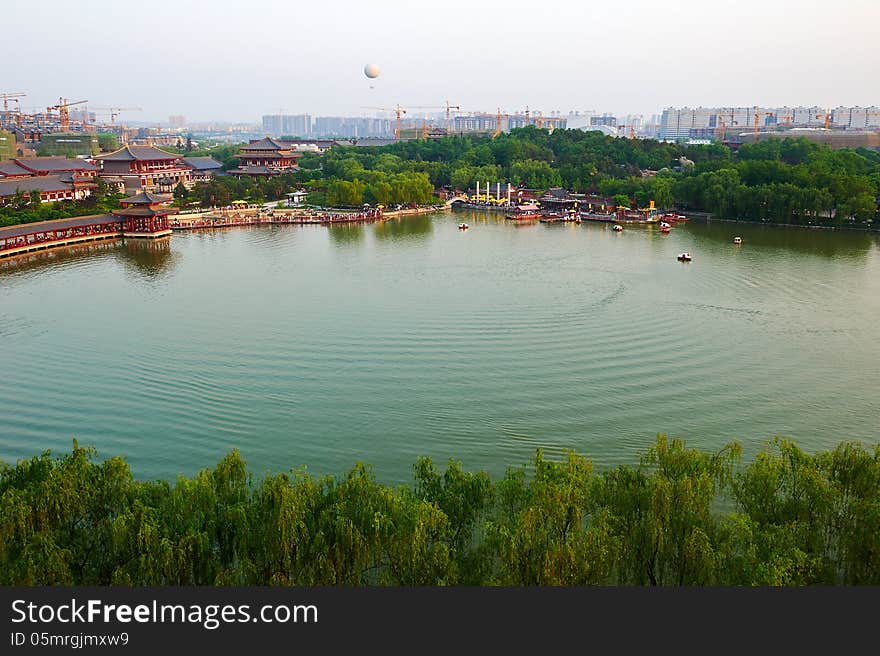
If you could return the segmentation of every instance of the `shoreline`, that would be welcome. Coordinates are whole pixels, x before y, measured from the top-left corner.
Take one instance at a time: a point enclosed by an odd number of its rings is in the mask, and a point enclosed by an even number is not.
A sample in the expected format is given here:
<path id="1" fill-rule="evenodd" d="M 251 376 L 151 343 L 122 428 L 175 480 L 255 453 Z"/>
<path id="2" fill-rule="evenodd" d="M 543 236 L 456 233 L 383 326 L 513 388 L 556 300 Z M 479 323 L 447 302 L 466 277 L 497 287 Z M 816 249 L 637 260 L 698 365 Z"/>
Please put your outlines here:
<path id="1" fill-rule="evenodd" d="M 869 234 L 880 234 L 880 227 L 876 228 L 872 228 L 840 226 L 810 225 L 768 222 L 764 221 L 756 221 L 744 219 L 725 219 L 713 217 L 709 214 L 700 212 L 689 212 L 685 210 L 675 210 L 684 214 L 691 220 L 697 220 L 706 223 L 718 222 L 733 223 L 766 227 L 774 227 L 797 228 L 815 230 L 830 230 L 858 232 Z"/>

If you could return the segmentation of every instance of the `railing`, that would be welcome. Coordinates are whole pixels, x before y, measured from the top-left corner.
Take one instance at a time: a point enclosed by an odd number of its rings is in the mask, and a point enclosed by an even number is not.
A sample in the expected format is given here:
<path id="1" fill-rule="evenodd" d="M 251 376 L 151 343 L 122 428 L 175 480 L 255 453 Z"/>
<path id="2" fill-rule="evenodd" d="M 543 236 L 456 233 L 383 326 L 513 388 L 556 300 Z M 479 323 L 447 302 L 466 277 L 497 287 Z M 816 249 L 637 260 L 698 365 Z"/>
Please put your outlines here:
<path id="1" fill-rule="evenodd" d="M 122 222 L 112 222 L 111 223 L 93 224 L 68 228 L 53 228 L 47 227 L 37 228 L 32 232 L 11 237 L 0 237 L 0 255 L 25 251 L 73 242 L 119 235 L 122 233 Z"/>

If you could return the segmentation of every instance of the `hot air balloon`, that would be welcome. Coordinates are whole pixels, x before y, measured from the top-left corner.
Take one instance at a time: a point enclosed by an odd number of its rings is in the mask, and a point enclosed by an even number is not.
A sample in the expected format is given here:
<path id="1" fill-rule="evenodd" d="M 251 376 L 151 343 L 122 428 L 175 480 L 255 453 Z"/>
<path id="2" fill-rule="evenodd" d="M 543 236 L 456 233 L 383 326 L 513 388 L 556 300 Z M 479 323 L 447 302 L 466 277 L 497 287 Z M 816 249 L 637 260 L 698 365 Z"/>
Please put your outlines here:
<path id="1" fill-rule="evenodd" d="M 364 73 L 367 78 L 373 79 L 377 78 L 380 74 L 380 67 L 376 64 L 373 63 L 365 65 L 364 69 Z"/>

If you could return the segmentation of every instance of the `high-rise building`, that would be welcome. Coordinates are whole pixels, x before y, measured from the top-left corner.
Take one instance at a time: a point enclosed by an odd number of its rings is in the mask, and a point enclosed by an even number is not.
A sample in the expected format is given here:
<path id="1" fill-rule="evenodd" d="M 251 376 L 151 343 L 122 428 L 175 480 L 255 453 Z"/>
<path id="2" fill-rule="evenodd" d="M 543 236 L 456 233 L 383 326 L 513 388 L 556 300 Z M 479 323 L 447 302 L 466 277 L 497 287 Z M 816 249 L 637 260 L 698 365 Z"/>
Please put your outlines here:
<path id="1" fill-rule="evenodd" d="M 612 128 L 617 126 L 617 118 L 611 114 L 605 113 L 600 116 L 590 116 L 590 125 L 595 126 L 604 125 Z"/>
<path id="2" fill-rule="evenodd" d="M 185 115 L 170 115 L 169 118 L 169 126 L 172 128 L 184 128 L 187 124 Z"/>
<path id="3" fill-rule="evenodd" d="M 723 129 L 728 134 L 753 131 L 757 122 L 758 129 L 770 127 L 821 127 L 825 126 L 826 109 L 819 107 L 776 107 L 772 108 L 751 106 L 752 107 L 676 108 L 671 107 L 664 110 L 660 120 L 657 138 L 666 140 L 712 137 Z M 841 129 L 880 129 L 880 107 L 838 107 L 830 111 L 829 127 Z"/>
<path id="4" fill-rule="evenodd" d="M 375 137 L 389 137 L 394 135 L 396 121 L 384 118 L 361 117 L 324 116 L 315 118 L 312 135 L 318 137 L 339 137 L 352 138 Z"/>
<path id="5" fill-rule="evenodd" d="M 286 136 L 306 137 L 312 135 L 312 120 L 311 115 L 307 114 L 296 115 L 280 114 L 264 115 L 262 118 L 262 124 L 263 132 L 270 136 L 277 137 Z"/>

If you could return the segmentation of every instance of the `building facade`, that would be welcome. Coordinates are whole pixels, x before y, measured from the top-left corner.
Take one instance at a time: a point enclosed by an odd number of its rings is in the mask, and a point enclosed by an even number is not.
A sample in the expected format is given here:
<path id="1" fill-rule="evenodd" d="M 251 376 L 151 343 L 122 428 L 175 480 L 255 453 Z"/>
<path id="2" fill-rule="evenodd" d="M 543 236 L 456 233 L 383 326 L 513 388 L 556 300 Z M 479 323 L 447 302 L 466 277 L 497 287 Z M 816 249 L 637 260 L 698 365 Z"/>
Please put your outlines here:
<path id="1" fill-rule="evenodd" d="M 34 192 L 40 193 L 40 203 L 45 203 L 80 200 L 90 195 L 96 185 L 90 177 L 83 177 L 72 174 L 61 174 L 24 177 L 0 178 L 0 205 L 6 205 L 20 193 L 29 196 Z"/>
<path id="2" fill-rule="evenodd" d="M 312 117 L 308 114 L 291 115 L 285 114 L 275 114 L 262 116 L 262 126 L 263 132 L 269 136 L 275 137 L 288 136 L 307 137 L 312 134 Z"/>
<path id="3" fill-rule="evenodd" d="M 756 122 L 759 130 L 771 127 L 802 128 L 825 127 L 826 121 L 829 128 L 857 130 L 880 130 L 880 107 L 837 107 L 830 111 L 816 106 L 810 107 L 764 107 L 752 106 L 750 107 L 668 108 L 663 111 L 657 133 L 658 139 L 667 140 L 716 137 L 723 133 L 730 135 L 754 130 Z"/>
<path id="4" fill-rule="evenodd" d="M 203 182 L 208 182 L 215 177 L 224 173 L 222 169 L 222 164 L 211 157 L 184 157 L 183 162 L 192 168 L 191 177 L 193 183 Z"/>
<path id="5" fill-rule="evenodd" d="M 192 168 L 183 161 L 182 156 L 164 151 L 152 146 L 127 145 L 115 151 L 93 158 L 101 164 L 100 177 L 122 178 L 126 190 L 132 191 L 145 190 L 154 190 L 158 188 L 160 180 L 164 183 L 166 179 L 170 179 L 175 187 L 179 182 L 188 187 L 192 185 Z"/>
<path id="6" fill-rule="evenodd" d="M 239 159 L 239 164 L 238 168 L 230 170 L 229 174 L 236 175 L 271 176 L 292 172 L 298 169 L 297 160 L 301 155 L 293 150 L 291 144 L 268 137 L 253 141 L 243 146 L 235 157 Z"/>

